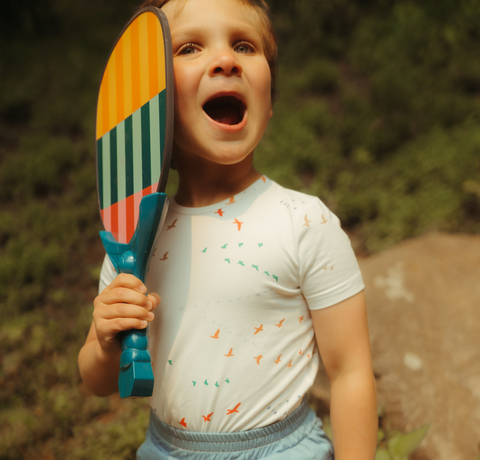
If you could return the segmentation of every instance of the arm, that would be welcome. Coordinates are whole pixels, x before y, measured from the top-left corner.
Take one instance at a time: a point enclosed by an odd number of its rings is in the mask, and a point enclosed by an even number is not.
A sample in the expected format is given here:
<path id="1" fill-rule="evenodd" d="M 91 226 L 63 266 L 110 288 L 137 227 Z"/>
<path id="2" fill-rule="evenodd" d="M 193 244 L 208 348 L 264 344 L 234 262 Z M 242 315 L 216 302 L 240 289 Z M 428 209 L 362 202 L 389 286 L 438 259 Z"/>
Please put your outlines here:
<path id="1" fill-rule="evenodd" d="M 375 455 L 378 425 L 375 382 L 372 367 L 364 291 L 332 307 L 311 311 L 318 346 L 331 386 L 331 423 L 336 460 L 373 460 Z"/>
<path id="2" fill-rule="evenodd" d="M 93 321 L 85 343 L 79 353 L 78 361 L 81 377 L 88 388 L 95 394 L 99 396 L 107 396 L 118 391 L 117 383 L 119 374 L 119 366 L 121 347 L 119 333 L 125 330 L 134 329 L 144 329 L 154 317 L 153 310 L 160 304 L 160 297 L 154 293 L 146 296 L 146 287 L 141 281 L 132 275 L 121 274 L 95 298 L 94 305 Z"/>

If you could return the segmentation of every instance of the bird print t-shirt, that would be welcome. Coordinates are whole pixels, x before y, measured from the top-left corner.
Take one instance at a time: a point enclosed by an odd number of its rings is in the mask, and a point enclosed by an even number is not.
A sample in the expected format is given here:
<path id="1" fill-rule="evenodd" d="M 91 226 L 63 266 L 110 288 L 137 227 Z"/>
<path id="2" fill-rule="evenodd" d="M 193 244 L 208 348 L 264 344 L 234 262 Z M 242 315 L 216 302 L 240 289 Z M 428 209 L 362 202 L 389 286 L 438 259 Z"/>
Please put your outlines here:
<path id="1" fill-rule="evenodd" d="M 162 300 L 149 327 L 149 344 L 155 379 L 151 405 L 158 418 L 174 428 L 198 432 L 233 432 L 263 427 L 283 419 L 296 407 L 315 379 L 319 361 L 310 311 L 329 307 L 359 292 L 365 287 L 349 239 L 341 229 L 339 219 L 317 198 L 284 188 L 264 176 L 244 191 L 222 202 L 202 208 L 185 208 L 172 201 L 164 225 L 153 253 L 146 282 L 149 292 L 159 292 Z M 101 273 L 100 290 L 117 276 L 107 256 Z"/>

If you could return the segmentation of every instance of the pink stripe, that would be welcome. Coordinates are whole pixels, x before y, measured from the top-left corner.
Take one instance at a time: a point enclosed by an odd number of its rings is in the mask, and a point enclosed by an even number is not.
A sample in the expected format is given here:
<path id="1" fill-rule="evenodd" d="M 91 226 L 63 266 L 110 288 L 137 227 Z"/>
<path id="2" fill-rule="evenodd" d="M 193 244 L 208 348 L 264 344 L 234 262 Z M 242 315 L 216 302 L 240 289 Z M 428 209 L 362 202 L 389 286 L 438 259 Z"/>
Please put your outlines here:
<path id="1" fill-rule="evenodd" d="M 118 203 L 118 223 L 119 241 L 122 242 L 126 242 L 128 241 L 127 236 L 127 227 L 126 220 L 127 222 L 126 211 L 126 200 L 123 200 Z"/>

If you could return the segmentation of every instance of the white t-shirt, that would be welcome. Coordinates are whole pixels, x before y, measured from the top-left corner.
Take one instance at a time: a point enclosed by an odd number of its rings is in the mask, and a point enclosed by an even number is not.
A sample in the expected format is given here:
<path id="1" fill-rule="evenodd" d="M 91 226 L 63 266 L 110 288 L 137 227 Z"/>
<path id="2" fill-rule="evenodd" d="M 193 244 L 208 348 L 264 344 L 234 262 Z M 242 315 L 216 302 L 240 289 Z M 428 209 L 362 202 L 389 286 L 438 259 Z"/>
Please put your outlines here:
<path id="1" fill-rule="evenodd" d="M 199 432 L 233 432 L 266 426 L 286 417 L 313 383 L 317 372 L 319 359 L 309 309 L 315 310 L 331 306 L 361 291 L 364 285 L 349 239 L 341 229 L 339 221 L 318 198 L 283 188 L 264 176 L 244 191 L 224 202 L 201 208 L 185 208 L 172 200 L 165 224 L 153 254 L 146 282 L 149 292 L 158 292 L 163 299 L 149 328 L 149 344 L 156 383 L 150 405 L 161 420 L 176 428 Z M 100 286 L 101 290 L 115 278 L 115 272 L 107 257 L 102 272 Z"/>

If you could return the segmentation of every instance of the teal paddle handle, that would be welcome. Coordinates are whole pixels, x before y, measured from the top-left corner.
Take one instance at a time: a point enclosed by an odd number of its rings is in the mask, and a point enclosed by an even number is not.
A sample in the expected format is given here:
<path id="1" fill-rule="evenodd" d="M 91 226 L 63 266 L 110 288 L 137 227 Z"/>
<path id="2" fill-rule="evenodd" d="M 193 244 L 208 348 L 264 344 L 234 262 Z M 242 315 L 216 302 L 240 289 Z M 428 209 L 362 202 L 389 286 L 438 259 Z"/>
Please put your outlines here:
<path id="1" fill-rule="evenodd" d="M 118 243 L 109 231 L 101 231 L 100 236 L 105 249 L 111 260 L 118 274 L 123 273 L 133 274 L 144 283 L 147 274 L 152 250 L 163 225 L 168 208 L 168 199 L 165 193 L 152 193 L 142 198 L 139 210 L 139 217 L 134 235 L 128 244 Z M 147 329 L 140 330 L 132 329 L 121 334 L 122 353 L 120 358 L 119 391 L 121 398 L 138 397 L 146 397 L 151 396 L 153 392 L 154 380 L 150 354 L 148 348 L 148 342 Z"/>

